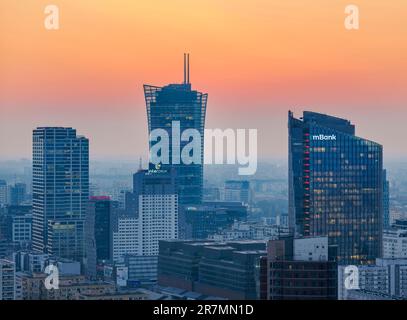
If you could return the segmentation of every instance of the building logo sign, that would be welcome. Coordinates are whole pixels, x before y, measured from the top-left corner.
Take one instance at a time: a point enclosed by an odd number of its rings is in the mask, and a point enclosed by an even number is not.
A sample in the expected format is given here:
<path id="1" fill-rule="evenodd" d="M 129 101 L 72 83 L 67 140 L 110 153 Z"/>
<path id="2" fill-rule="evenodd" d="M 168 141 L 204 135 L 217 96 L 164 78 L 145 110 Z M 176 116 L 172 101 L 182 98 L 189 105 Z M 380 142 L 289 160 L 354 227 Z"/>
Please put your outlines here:
<path id="1" fill-rule="evenodd" d="M 327 140 L 336 141 L 336 135 L 332 134 L 333 135 L 326 135 L 321 134 L 317 135 L 314 135 L 312 136 L 312 140 L 317 140 L 322 141 Z"/>

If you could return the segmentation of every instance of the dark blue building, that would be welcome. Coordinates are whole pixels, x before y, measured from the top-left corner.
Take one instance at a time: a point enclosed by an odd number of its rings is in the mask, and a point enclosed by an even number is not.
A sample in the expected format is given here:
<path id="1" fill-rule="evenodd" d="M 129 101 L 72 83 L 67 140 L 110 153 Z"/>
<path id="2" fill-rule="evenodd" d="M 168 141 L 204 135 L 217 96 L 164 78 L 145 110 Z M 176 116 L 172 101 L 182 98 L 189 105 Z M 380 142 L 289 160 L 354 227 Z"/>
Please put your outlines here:
<path id="1" fill-rule="evenodd" d="M 387 179 L 387 174 L 386 170 L 383 170 L 383 224 L 384 228 L 389 228 L 390 226 L 390 187 L 389 182 Z"/>
<path id="2" fill-rule="evenodd" d="M 178 187 L 179 201 L 180 205 L 187 204 L 198 204 L 202 201 L 203 185 L 203 158 L 204 132 L 207 97 L 208 95 L 191 89 L 191 85 L 189 81 L 189 55 L 184 55 L 184 83 L 180 84 L 172 84 L 162 87 L 144 85 L 145 98 L 147 107 L 148 127 L 150 133 L 155 129 L 161 129 L 166 130 L 170 139 L 169 150 L 169 164 L 161 164 L 160 169 L 168 170 L 171 167 L 176 169 L 176 183 Z M 186 141 L 173 141 L 172 132 L 172 126 L 173 122 L 179 122 L 181 134 L 185 129 L 196 129 L 200 133 L 201 139 L 201 163 L 186 164 L 173 158 L 173 146 L 182 150 L 184 146 L 189 143 Z M 154 165 L 150 164 L 150 169 L 155 169 Z M 150 148 L 154 145 L 155 144 L 150 144 Z"/>
<path id="3" fill-rule="evenodd" d="M 113 219 L 113 215 L 114 203 L 106 196 L 100 196 L 96 197 L 91 197 L 89 201 L 85 223 L 85 235 L 86 257 L 86 265 L 87 275 L 91 277 L 96 277 L 96 268 L 98 261 L 105 260 L 109 260 L 112 258 L 111 227 Z"/>
<path id="4" fill-rule="evenodd" d="M 361 264 L 374 263 L 376 257 L 380 257 L 382 248 L 383 198 L 383 181 L 382 146 L 377 143 L 355 136 L 355 127 L 347 120 L 312 112 L 304 112 L 303 117 L 299 119 L 294 118 L 293 113 L 289 112 L 288 122 L 289 134 L 289 225 L 292 231 L 303 236 L 328 236 L 330 245 L 338 245 L 338 264 Z"/>
<path id="5" fill-rule="evenodd" d="M 180 238 L 191 239 L 207 239 L 209 235 L 213 235 L 219 231 L 225 229 L 230 228 L 235 221 L 243 221 L 247 219 L 247 206 L 242 204 L 241 202 L 225 202 L 217 201 L 209 202 L 211 201 L 195 206 L 187 206 L 181 209 L 180 216 Z"/>

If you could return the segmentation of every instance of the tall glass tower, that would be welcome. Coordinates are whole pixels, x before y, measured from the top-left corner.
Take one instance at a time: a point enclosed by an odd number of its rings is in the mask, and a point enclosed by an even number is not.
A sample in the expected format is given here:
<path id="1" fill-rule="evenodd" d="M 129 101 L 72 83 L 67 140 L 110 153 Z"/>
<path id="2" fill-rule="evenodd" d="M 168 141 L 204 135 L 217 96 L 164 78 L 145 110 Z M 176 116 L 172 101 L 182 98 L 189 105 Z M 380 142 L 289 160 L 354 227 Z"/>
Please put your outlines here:
<path id="1" fill-rule="evenodd" d="M 166 130 L 170 138 L 169 153 L 170 164 L 163 164 L 159 167 L 164 170 L 169 170 L 174 167 L 176 174 L 176 183 L 178 188 L 179 200 L 179 205 L 188 204 L 198 204 L 202 202 L 203 184 L 204 131 L 207 100 L 208 95 L 191 89 L 191 85 L 189 79 L 189 54 L 184 54 L 184 82 L 181 84 L 172 84 L 162 87 L 148 85 L 144 85 L 144 89 L 147 111 L 149 133 L 155 129 L 162 129 Z M 179 164 L 174 162 L 172 156 L 172 151 L 174 144 L 181 149 L 189 142 L 181 141 L 178 145 L 178 141 L 172 141 L 172 125 L 174 121 L 178 121 L 180 126 L 180 133 L 187 129 L 194 129 L 198 130 L 201 136 L 201 164 L 184 164 L 181 159 Z M 154 165 L 150 164 L 150 169 L 154 169 Z M 150 143 L 150 148 L 152 147 L 154 143 Z"/>
<path id="2" fill-rule="evenodd" d="M 89 194 L 89 143 L 87 138 L 76 135 L 76 130 L 72 128 L 52 127 L 41 127 L 33 130 L 33 250 L 45 252 L 62 257 L 80 261 L 84 253 L 84 224 Z"/>
<path id="3" fill-rule="evenodd" d="M 374 263 L 376 257 L 381 257 L 382 235 L 383 201 L 383 181 L 382 146 L 377 143 L 355 136 L 355 127 L 347 120 L 312 112 L 304 112 L 303 117 L 296 120 L 290 110 L 288 117 L 289 139 L 289 224 L 292 231 L 303 236 L 328 236 L 329 244 L 337 246 L 337 258 L 339 264 L 361 264 Z"/>

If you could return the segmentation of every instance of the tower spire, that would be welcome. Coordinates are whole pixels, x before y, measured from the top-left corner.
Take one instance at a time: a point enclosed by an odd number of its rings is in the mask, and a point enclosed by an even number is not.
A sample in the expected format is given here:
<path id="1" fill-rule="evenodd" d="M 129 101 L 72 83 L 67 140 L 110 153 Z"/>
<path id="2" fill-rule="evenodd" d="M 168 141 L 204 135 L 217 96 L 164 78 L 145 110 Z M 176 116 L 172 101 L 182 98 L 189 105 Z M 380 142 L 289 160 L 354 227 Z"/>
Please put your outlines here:
<path id="1" fill-rule="evenodd" d="M 190 82 L 190 69 L 189 56 L 189 52 L 187 55 L 187 84 L 191 83 Z"/>
<path id="2" fill-rule="evenodd" d="M 185 84 L 189 84 L 190 83 L 190 79 L 189 62 L 189 53 L 184 53 L 184 79 L 183 83 Z"/>
<path id="3" fill-rule="evenodd" d="M 186 53 L 184 53 L 184 78 L 183 83 L 186 84 Z"/>

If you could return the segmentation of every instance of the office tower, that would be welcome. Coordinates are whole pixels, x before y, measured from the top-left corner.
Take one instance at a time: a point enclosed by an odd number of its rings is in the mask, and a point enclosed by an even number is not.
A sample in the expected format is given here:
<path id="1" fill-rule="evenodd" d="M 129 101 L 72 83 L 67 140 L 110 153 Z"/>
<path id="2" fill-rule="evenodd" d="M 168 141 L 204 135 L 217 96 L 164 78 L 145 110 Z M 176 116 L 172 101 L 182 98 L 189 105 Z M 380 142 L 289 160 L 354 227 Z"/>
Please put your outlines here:
<path id="1" fill-rule="evenodd" d="M 4 180 L 0 180 L 0 207 L 3 206 L 5 206 L 8 202 L 8 189 L 7 182 Z"/>
<path id="2" fill-rule="evenodd" d="M 119 211 L 116 217 L 113 227 L 113 260 L 116 262 L 125 262 L 128 266 L 132 280 L 136 280 L 146 282 L 156 281 L 157 275 L 158 247 L 159 240 L 174 239 L 178 239 L 178 197 L 176 193 L 175 174 L 175 169 L 170 171 L 164 170 L 139 170 L 134 176 L 134 195 L 138 208 L 136 214 L 125 211 Z M 140 276 L 139 280 L 134 278 Z"/>
<path id="3" fill-rule="evenodd" d="M 162 169 L 158 170 L 152 169 L 154 170 L 140 170 L 133 175 L 133 201 L 132 205 L 136 210 L 136 216 L 138 216 L 140 212 L 140 204 L 141 196 L 146 195 L 172 195 L 177 193 L 176 177 L 175 169 L 168 169 L 170 170 Z"/>
<path id="4" fill-rule="evenodd" d="M 4 259 L 0 259 L 0 300 L 15 300 L 15 266 L 13 262 Z"/>
<path id="5" fill-rule="evenodd" d="M 373 263 L 376 257 L 381 257 L 382 237 L 383 195 L 382 146 L 376 143 L 356 136 L 354 126 L 350 121 L 322 114 L 305 111 L 301 119 L 296 119 L 290 110 L 288 123 L 289 133 L 289 225 L 292 231 L 303 236 L 329 236 L 329 245 L 338 245 L 338 251 L 337 260 L 339 264 L 366 264 Z"/>
<path id="6" fill-rule="evenodd" d="M 328 237 L 302 238 L 295 239 L 291 236 L 269 241 L 267 257 L 263 257 L 261 262 L 259 275 L 261 275 L 259 286 L 260 299 L 281 300 L 336 300 L 337 296 L 337 265 L 332 256 L 333 251 L 335 254 L 335 248 L 328 246 Z"/>
<path id="7" fill-rule="evenodd" d="M 227 201 L 237 201 L 241 202 L 245 204 L 248 204 L 250 199 L 250 185 L 249 181 L 248 181 L 229 180 L 225 182 L 224 195 L 224 200 Z"/>
<path id="8" fill-rule="evenodd" d="M 99 260 L 110 260 L 112 257 L 111 253 L 112 249 L 111 238 L 111 224 L 113 219 L 112 214 L 113 207 L 110 198 L 105 196 L 95 196 L 90 198 L 85 221 L 85 239 L 86 261 L 86 266 L 87 274 L 91 277 L 96 277 L 96 267 Z"/>
<path id="9" fill-rule="evenodd" d="M 389 228 L 390 226 L 390 205 L 389 200 L 390 196 L 389 191 L 390 193 L 389 187 L 390 189 L 389 182 L 387 179 L 387 174 L 386 170 L 383 170 L 383 228 Z"/>
<path id="10" fill-rule="evenodd" d="M 158 272 L 158 284 L 161 286 L 167 286 L 195 292 L 214 297 L 220 297 L 228 299 L 257 299 L 257 294 L 256 284 L 257 282 L 255 271 L 257 267 L 259 258 L 266 255 L 266 243 L 263 241 L 236 241 L 226 242 L 200 241 L 160 241 Z"/>
<path id="11" fill-rule="evenodd" d="M 11 205 L 19 205 L 23 203 L 25 201 L 26 197 L 26 188 L 27 190 L 26 184 L 22 183 L 15 183 L 14 186 L 9 186 L 8 200 L 8 204 Z"/>
<path id="12" fill-rule="evenodd" d="M 179 201 L 180 205 L 189 204 L 198 204 L 202 201 L 203 185 L 203 160 L 204 132 L 207 98 L 207 94 L 202 93 L 192 89 L 189 79 L 189 55 L 184 55 L 184 82 L 181 84 L 172 84 L 162 87 L 144 85 L 144 90 L 147 109 L 148 123 L 148 127 L 149 133 L 156 129 L 161 129 L 166 130 L 170 139 L 169 148 L 169 164 L 161 164 L 160 168 L 166 170 L 170 168 L 176 168 L 176 182 L 178 187 Z M 181 134 L 187 129 L 196 129 L 200 133 L 201 141 L 201 159 L 200 163 L 184 164 L 181 158 L 179 160 L 180 152 L 190 141 L 178 141 L 172 134 L 172 126 L 174 122 L 179 122 L 179 127 Z M 155 168 L 150 162 L 150 170 Z M 150 142 L 150 148 L 156 143 Z M 174 153 L 176 158 L 172 158 Z"/>
<path id="13" fill-rule="evenodd" d="M 235 221 L 245 221 L 247 218 L 247 207 L 240 202 L 218 202 L 203 202 L 202 205 L 193 206 L 189 206 L 180 209 L 180 221 L 183 220 L 180 224 L 180 235 L 182 232 L 182 238 L 189 239 L 206 239 L 210 236 L 220 231 L 231 227 Z"/>
<path id="14" fill-rule="evenodd" d="M 89 141 L 85 137 L 77 136 L 75 129 L 58 127 L 41 127 L 33 130 L 33 250 L 49 253 L 54 255 L 79 261 L 83 258 L 84 250 L 84 232 L 83 228 L 89 194 Z"/>
<path id="15" fill-rule="evenodd" d="M 174 239 L 178 238 L 178 200 L 175 171 L 173 169 L 169 171 L 165 170 L 156 171 L 140 170 L 135 175 L 136 187 L 135 192 L 138 197 L 139 240 L 139 255 L 148 256 L 158 256 L 158 241 L 166 239 Z"/>

